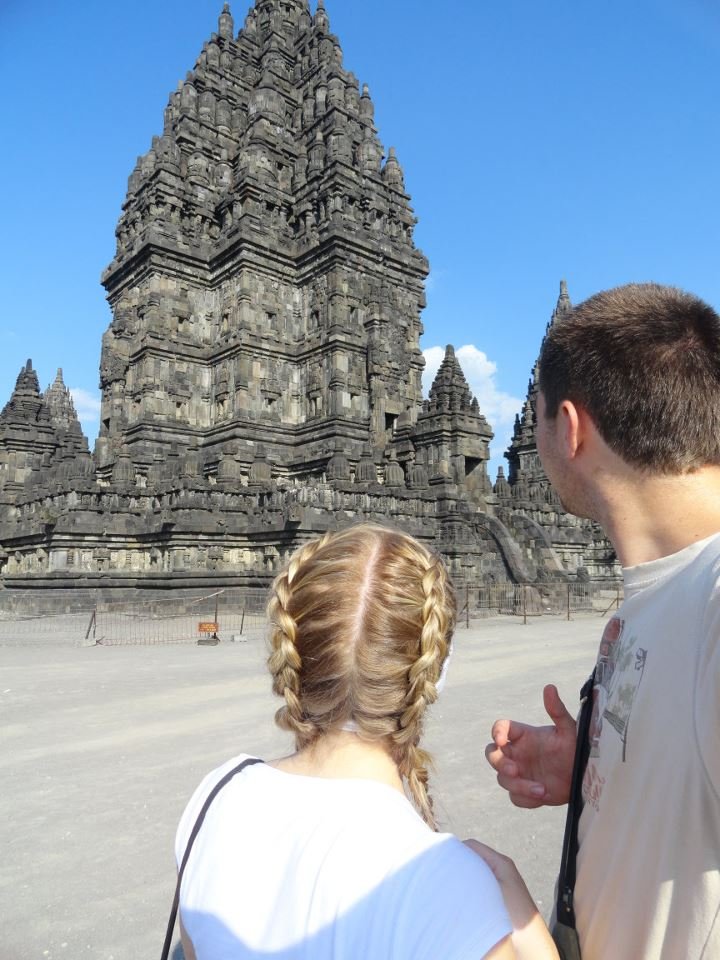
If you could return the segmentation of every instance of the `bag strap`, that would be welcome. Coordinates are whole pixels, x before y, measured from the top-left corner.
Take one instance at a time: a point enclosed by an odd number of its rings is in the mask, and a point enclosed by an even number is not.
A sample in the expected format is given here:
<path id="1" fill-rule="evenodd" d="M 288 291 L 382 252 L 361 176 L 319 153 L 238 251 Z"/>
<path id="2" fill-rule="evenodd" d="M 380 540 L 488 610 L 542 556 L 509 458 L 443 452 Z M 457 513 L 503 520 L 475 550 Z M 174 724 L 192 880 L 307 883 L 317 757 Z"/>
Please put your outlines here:
<path id="1" fill-rule="evenodd" d="M 596 670 L 595 669 L 583 686 L 580 693 L 581 703 L 571 784 L 558 885 L 557 921 L 574 929 L 576 925 L 574 906 L 574 892 L 576 880 L 576 863 L 578 847 L 578 831 L 579 821 L 582 810 L 582 783 L 589 756 L 589 733 L 594 699 L 593 694 Z"/>
<path id="2" fill-rule="evenodd" d="M 165 939 L 161 956 L 161 960 L 168 960 L 178 911 L 180 890 L 185 869 L 195 840 L 200 830 L 210 806 L 217 795 L 236 775 L 249 766 L 264 762 L 258 758 L 248 758 L 232 769 L 214 786 L 205 801 L 196 820 L 188 840 L 181 864 L 179 868 L 175 892 L 168 923 Z"/>

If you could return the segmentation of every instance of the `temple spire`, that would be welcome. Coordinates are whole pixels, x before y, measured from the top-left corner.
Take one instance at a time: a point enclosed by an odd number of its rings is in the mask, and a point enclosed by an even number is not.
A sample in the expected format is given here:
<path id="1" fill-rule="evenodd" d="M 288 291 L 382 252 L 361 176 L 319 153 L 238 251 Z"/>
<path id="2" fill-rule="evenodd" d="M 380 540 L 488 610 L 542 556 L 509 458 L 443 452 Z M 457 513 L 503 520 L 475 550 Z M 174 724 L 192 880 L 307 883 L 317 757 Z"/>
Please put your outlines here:
<path id="1" fill-rule="evenodd" d="M 330 26 L 329 19 L 325 7 L 324 0 L 318 0 L 317 6 L 314 18 L 314 24 L 317 31 L 323 33 L 328 33 Z"/>
<path id="2" fill-rule="evenodd" d="M 28 359 L 25 365 L 20 369 L 13 392 L 8 402 L 0 413 L 0 421 L 19 423 L 24 421 L 33 422 L 37 419 L 42 406 L 42 401 L 37 374 L 33 367 L 31 359 Z"/>
<path id="3" fill-rule="evenodd" d="M 560 290 L 557 302 L 547 329 L 559 318 L 569 313 L 572 309 L 572 304 L 568 292 L 567 282 L 564 279 L 560 281 Z"/>
<path id="4" fill-rule="evenodd" d="M 429 410 L 444 409 L 449 410 L 453 409 L 466 410 L 472 406 L 473 397 L 452 345 L 446 345 L 444 358 L 439 368 L 429 392 Z"/>
<path id="5" fill-rule="evenodd" d="M 63 430 L 73 429 L 78 421 L 76 410 L 70 391 L 64 383 L 62 369 L 58 368 L 54 382 L 46 390 L 43 396 L 51 421 L 55 426 Z"/>
<path id="6" fill-rule="evenodd" d="M 520 476 L 535 476 L 541 484 L 547 484 L 543 470 L 538 466 L 536 442 L 537 423 L 536 406 L 539 389 L 539 356 L 534 365 L 521 415 L 516 418 L 512 441 L 505 454 L 509 465 L 509 483 L 514 486 Z M 560 282 L 559 296 L 550 319 L 546 327 L 546 335 L 554 323 L 569 313 L 573 309 L 566 282 L 563 278 Z"/>
<path id="7" fill-rule="evenodd" d="M 398 190 L 404 190 L 404 177 L 402 169 L 396 155 L 396 151 L 394 147 L 390 147 L 388 157 L 382 171 L 383 180 L 392 187 Z"/>
<path id="8" fill-rule="evenodd" d="M 230 6 L 228 3 L 224 3 L 222 11 L 219 17 L 218 26 L 218 32 L 219 36 L 227 40 L 232 40 L 234 35 L 234 20 L 231 13 Z"/>

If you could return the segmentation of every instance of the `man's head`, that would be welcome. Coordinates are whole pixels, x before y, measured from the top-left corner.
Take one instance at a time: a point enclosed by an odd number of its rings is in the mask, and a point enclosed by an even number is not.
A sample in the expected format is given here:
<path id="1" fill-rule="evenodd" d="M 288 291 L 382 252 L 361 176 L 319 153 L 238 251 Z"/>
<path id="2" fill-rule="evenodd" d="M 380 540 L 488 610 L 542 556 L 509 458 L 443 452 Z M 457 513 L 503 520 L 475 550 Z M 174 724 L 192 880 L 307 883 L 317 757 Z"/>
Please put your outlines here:
<path id="1" fill-rule="evenodd" d="M 710 465 L 720 465 L 720 318 L 713 309 L 699 299 L 680 290 L 653 284 L 635 284 L 604 291 L 586 300 L 550 328 L 540 356 L 539 450 L 544 460 L 552 461 L 555 453 L 546 428 L 565 410 L 563 403 L 589 417 L 606 446 L 628 466 L 649 474 L 676 475 Z M 552 481 L 553 464 L 549 462 L 545 466 Z"/>

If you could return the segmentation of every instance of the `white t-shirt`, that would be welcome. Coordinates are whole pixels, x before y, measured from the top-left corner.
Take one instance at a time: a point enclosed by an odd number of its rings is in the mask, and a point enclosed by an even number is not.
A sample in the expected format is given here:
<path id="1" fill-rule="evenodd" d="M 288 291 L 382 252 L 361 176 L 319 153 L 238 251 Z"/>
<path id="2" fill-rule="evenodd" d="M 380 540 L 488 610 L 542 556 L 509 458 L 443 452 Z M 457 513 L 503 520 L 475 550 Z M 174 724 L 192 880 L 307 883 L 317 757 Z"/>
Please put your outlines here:
<path id="1" fill-rule="evenodd" d="M 599 652 L 589 760 L 583 783 L 584 808 L 580 819 L 576 914 L 584 960 L 718 960 L 720 952 L 720 534 L 670 556 L 625 570 L 625 601 L 605 629 Z"/>
<path id="2" fill-rule="evenodd" d="M 182 884 L 180 906 L 183 923 L 200 960 L 391 960 L 478 960 L 512 931 L 499 887 L 487 865 L 452 835 L 432 833 L 403 795 L 386 785 L 369 780 L 327 779 L 298 776 L 259 763 L 244 769 L 215 798 L 194 844 Z M 182 817 L 176 838 L 176 858 L 180 862 L 190 833 L 204 800 L 221 777 L 246 757 L 240 755 L 210 774 L 196 791 Z"/>

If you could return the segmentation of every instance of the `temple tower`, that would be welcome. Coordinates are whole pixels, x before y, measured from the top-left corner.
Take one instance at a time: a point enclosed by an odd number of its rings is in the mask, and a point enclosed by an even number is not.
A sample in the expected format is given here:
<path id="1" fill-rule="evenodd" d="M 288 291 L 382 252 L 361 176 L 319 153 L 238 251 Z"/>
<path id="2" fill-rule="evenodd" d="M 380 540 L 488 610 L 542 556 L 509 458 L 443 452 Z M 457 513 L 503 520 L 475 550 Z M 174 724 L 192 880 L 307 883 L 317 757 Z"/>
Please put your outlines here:
<path id="1" fill-rule="evenodd" d="M 419 343 L 427 261 L 413 244 L 414 216 L 394 149 L 385 154 L 374 125 L 371 95 L 343 65 L 342 52 L 322 2 L 312 16 L 306 0 L 257 0 L 237 35 L 228 5 L 193 69 L 168 100 L 163 131 L 133 170 L 117 231 L 117 253 L 103 277 L 114 319 L 103 338 L 101 369 L 102 407 L 98 460 L 108 469 L 124 449 L 142 473 L 162 451 L 194 447 L 212 474 L 224 455 L 235 456 L 246 476 L 261 440 L 276 474 L 300 478 L 321 473 L 339 438 L 351 460 L 358 461 L 366 444 L 388 456 L 399 418 L 414 423 L 420 410 L 423 360 Z"/>
<path id="2" fill-rule="evenodd" d="M 414 432 L 415 447 L 427 466 L 431 480 L 436 483 L 446 480 L 462 485 L 476 503 L 485 507 L 487 497 L 493 493 L 487 474 L 486 463 L 489 458 L 489 444 L 494 435 L 485 417 L 481 414 L 477 400 L 472 394 L 452 346 L 448 345 Z"/>
<path id="3" fill-rule="evenodd" d="M 87 441 L 82 432 L 69 391 L 65 386 L 60 369 L 54 382 L 43 395 L 40 391 L 37 374 L 32 365 L 29 359 L 19 372 L 11 398 L 0 413 L 0 507 L 14 504 L 26 484 L 39 474 L 41 466 L 47 468 L 89 453 Z"/>
<path id="4" fill-rule="evenodd" d="M 537 400 L 539 389 L 539 358 L 534 366 L 522 412 L 516 419 L 512 441 L 505 455 L 510 466 L 507 480 L 500 468 L 494 489 L 498 504 L 498 514 L 519 541 L 534 539 L 550 548 L 565 570 L 581 578 L 612 579 L 620 576 L 613 548 L 598 525 L 591 521 L 566 513 L 542 466 L 537 449 Z M 560 284 L 560 293 L 545 333 L 573 309 L 564 279 Z"/>
<path id="5" fill-rule="evenodd" d="M 544 498 L 549 484 L 538 456 L 536 439 L 537 423 L 536 405 L 539 386 L 539 356 L 529 381 L 527 394 L 521 413 L 516 416 L 512 441 L 505 455 L 509 466 L 509 482 L 512 488 L 519 482 L 527 484 L 529 489 L 536 489 Z M 573 309 L 565 280 L 561 280 L 558 300 L 546 328 L 546 334 L 554 323 Z"/>

